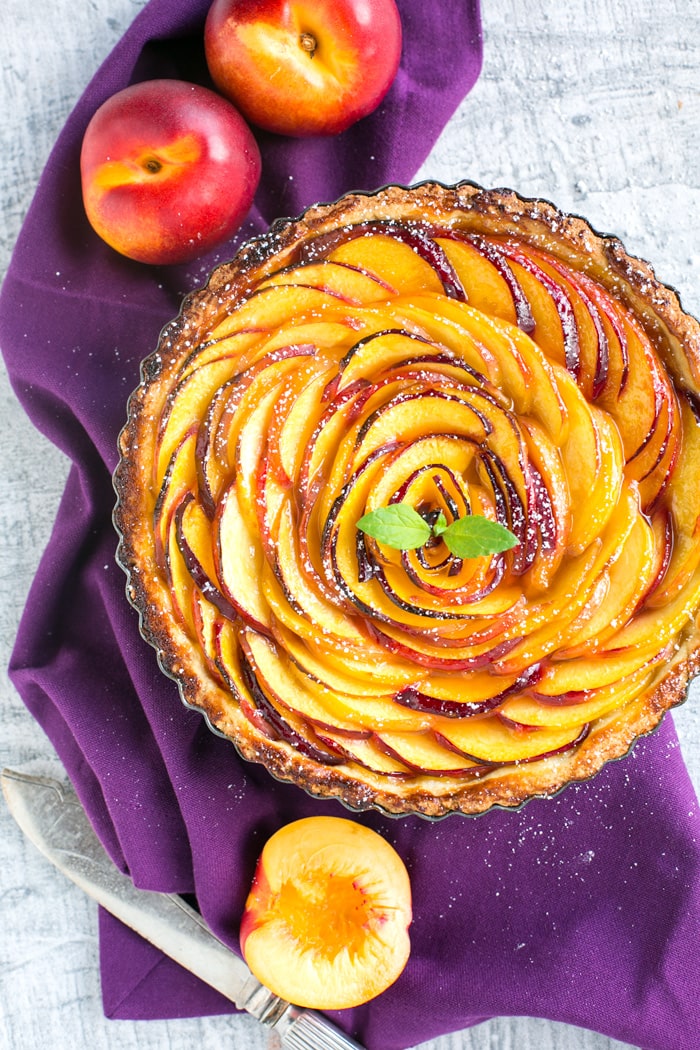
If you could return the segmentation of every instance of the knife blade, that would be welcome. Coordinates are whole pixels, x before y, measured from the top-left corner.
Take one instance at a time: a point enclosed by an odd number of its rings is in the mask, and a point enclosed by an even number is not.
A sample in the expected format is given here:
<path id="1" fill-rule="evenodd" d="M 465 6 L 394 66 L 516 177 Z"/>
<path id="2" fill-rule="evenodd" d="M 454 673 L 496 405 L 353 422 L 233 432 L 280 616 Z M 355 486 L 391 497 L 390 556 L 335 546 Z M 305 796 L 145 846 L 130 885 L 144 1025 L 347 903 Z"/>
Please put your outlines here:
<path id="1" fill-rule="evenodd" d="M 3 792 L 10 812 L 24 833 L 53 864 L 86 893 L 117 918 L 171 958 L 217 990 L 234 1004 L 277 1032 L 285 1050 L 364 1050 L 361 1046 L 316 1011 L 299 1008 L 274 995 L 255 978 L 245 963 L 211 932 L 199 913 L 178 895 L 138 889 L 129 877 L 118 870 L 97 837 L 72 786 L 55 779 L 4 769 L 0 777 Z"/>

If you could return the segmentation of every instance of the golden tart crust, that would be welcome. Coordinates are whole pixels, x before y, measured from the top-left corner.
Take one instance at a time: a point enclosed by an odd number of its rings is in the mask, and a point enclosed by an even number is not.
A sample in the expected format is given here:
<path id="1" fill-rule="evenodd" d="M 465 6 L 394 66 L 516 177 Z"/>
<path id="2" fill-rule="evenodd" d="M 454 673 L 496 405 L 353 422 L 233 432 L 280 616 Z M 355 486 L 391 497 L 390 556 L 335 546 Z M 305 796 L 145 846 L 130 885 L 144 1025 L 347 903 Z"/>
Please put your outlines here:
<path id="1" fill-rule="evenodd" d="M 206 287 L 190 295 L 142 369 L 142 381 L 130 400 L 115 479 L 119 556 L 144 633 L 188 704 L 274 776 L 356 808 L 433 817 L 515 806 L 592 775 L 658 724 L 665 711 L 681 701 L 699 665 L 700 505 L 700 327 L 646 263 L 630 257 L 617 239 L 597 235 L 585 221 L 509 191 L 426 183 L 352 195 L 277 224 L 212 273 Z M 478 513 L 505 523 L 521 541 L 511 552 L 461 561 L 435 539 L 417 551 L 399 552 L 360 534 L 355 523 L 367 509 L 408 501 L 428 519 Z"/>

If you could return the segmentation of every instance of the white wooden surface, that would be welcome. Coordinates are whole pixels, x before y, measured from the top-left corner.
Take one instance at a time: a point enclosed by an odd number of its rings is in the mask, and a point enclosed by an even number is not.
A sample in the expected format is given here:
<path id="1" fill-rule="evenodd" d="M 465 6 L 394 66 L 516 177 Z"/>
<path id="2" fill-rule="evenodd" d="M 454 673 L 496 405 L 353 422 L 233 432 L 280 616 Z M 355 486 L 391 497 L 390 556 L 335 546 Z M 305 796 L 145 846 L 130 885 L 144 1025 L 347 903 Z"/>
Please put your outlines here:
<path id="1" fill-rule="evenodd" d="M 628 248 L 653 262 L 659 276 L 679 289 L 687 309 L 700 315 L 700 77 L 700 0 L 581 0 L 576 5 L 547 0 L 482 0 L 486 53 L 482 77 L 449 126 L 420 174 L 452 181 L 466 176 L 485 185 L 509 185 L 528 195 L 543 195 L 623 238 Z M 179 1050 L 228 1046 L 243 1050 L 270 1048 L 276 1041 L 246 1017 L 139 1023 L 105 1021 L 100 1008 L 95 908 L 27 845 L 0 803 L 0 1046 L 13 1050 L 111 1050 Z M 3 221 L 0 225 L 0 275 L 4 274 L 10 252 L 48 152 L 69 111 L 97 67 L 141 7 L 145 0 L 54 0 L 49 5 L 3 0 L 3 31 L 0 40 L 0 176 Z M 36 434 L 16 403 L 3 372 L 0 376 L 0 687 L 0 764 L 27 763 L 44 772 L 60 772 L 47 740 L 28 716 L 4 673 L 25 596 L 50 529 L 66 470 L 61 455 Z M 592 1033 L 537 1019 L 498 1019 L 426 1045 L 425 1050 L 620 1050 L 624 1045 Z M 697 787 L 700 783 L 700 696 L 675 715 L 685 756 Z"/>

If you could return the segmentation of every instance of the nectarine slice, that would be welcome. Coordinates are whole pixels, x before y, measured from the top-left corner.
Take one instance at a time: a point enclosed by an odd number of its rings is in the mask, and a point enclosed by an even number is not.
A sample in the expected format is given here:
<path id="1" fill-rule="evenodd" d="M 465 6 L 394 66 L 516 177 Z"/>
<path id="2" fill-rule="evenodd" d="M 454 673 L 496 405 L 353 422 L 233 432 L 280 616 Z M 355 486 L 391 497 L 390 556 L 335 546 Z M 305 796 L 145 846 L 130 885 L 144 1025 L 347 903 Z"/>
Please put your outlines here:
<path id="1" fill-rule="evenodd" d="M 614 710 L 621 710 L 627 702 L 635 700 L 652 677 L 653 671 L 644 666 L 628 676 L 609 685 L 590 690 L 585 690 L 547 699 L 545 695 L 536 692 L 531 696 L 524 694 L 507 699 L 499 708 L 499 712 L 508 719 L 529 725 L 556 728 L 578 726 L 603 716 Z"/>
<path id="2" fill-rule="evenodd" d="M 158 425 L 157 448 L 157 456 L 154 460 L 154 479 L 156 488 L 160 488 L 172 455 L 189 429 L 203 417 L 209 404 L 216 392 L 231 376 L 235 369 L 235 365 L 230 358 L 222 358 L 210 362 L 205 366 L 189 374 L 175 386 L 166 401 Z"/>
<path id="3" fill-rule="evenodd" d="M 400 295 L 429 290 L 440 294 L 444 291 L 442 284 L 434 269 L 409 246 L 394 237 L 382 234 L 371 237 L 356 237 L 338 245 L 328 256 L 328 260 L 351 266 L 376 279 L 386 282 Z"/>
<path id="4" fill-rule="evenodd" d="M 212 541 L 217 574 L 225 594 L 238 610 L 244 621 L 265 630 L 270 624 L 270 612 L 257 585 L 263 561 L 263 553 L 258 539 L 251 529 L 243 511 L 235 481 L 227 491 L 219 504 Z"/>
<path id="5" fill-rule="evenodd" d="M 318 1009 L 343 1009 L 364 1003 L 387 989 L 402 973 L 410 954 L 411 890 L 407 869 L 395 849 L 377 833 L 346 818 L 318 816 L 298 820 L 279 829 L 266 843 L 259 859 L 242 920 L 240 935 L 241 950 L 253 974 L 275 994 L 298 1005 Z"/>
<path id="6" fill-rule="evenodd" d="M 237 333 L 227 338 L 207 341 L 195 349 L 183 362 L 178 373 L 179 380 L 183 380 L 203 367 L 219 360 L 228 359 L 235 363 L 235 372 L 241 371 L 241 364 L 245 359 L 242 355 L 248 355 L 266 336 L 266 331 L 256 330 L 246 330 Z"/>
<path id="7" fill-rule="evenodd" d="M 254 293 L 231 316 L 223 317 L 211 334 L 214 339 L 227 337 L 233 334 L 253 329 L 267 330 L 271 333 L 278 328 L 295 320 L 320 319 L 325 313 L 338 309 L 340 301 L 337 297 L 318 288 L 306 288 L 296 285 L 270 286 Z M 346 309 L 351 312 L 349 305 Z"/>
<path id="8" fill-rule="evenodd" d="M 307 674 L 341 693 L 362 696 L 390 696 L 398 688 L 412 683 L 415 678 L 415 669 L 394 659 L 377 645 L 366 639 L 361 648 L 344 652 L 329 639 L 325 648 L 319 644 L 318 632 L 313 640 L 315 645 L 307 646 L 300 637 L 283 626 L 277 630 L 282 643 L 294 662 Z"/>
<path id="9" fill-rule="evenodd" d="M 345 263 L 325 260 L 318 263 L 309 263 L 305 265 L 282 270 L 268 278 L 258 287 L 262 289 L 282 285 L 317 288 L 355 306 L 387 299 L 396 295 L 396 290 L 382 280 Z"/>
<path id="10" fill-rule="evenodd" d="M 195 492 L 197 483 L 195 460 L 195 450 L 197 439 L 197 427 L 193 426 L 187 432 L 173 453 L 156 500 L 153 513 L 154 553 L 156 564 L 164 570 L 169 531 L 174 512 L 188 492 Z"/>
<path id="11" fill-rule="evenodd" d="M 342 735 L 336 730 L 319 732 L 319 736 L 326 745 L 333 748 L 347 760 L 380 777 L 387 776 L 393 779 L 406 779 L 415 775 L 415 770 L 412 770 L 395 756 L 390 755 L 380 744 L 379 738 L 372 733 L 369 737 Z"/>
<path id="12" fill-rule="evenodd" d="M 493 763 L 515 762 L 534 759 L 567 746 L 579 736 L 583 727 L 583 720 L 572 726 L 512 726 L 496 719 L 467 719 L 453 720 L 445 719 L 439 724 L 438 739 L 446 740 L 455 751 L 478 762 Z"/>
<path id="13" fill-rule="evenodd" d="M 448 237 L 437 237 L 435 242 L 440 245 L 452 264 L 467 294 L 469 305 L 491 316 L 495 316 L 515 324 L 517 320 L 516 313 L 511 292 L 506 281 L 494 264 L 467 241 L 452 239 Z"/>
<path id="14" fill-rule="evenodd" d="M 189 634 L 195 634 L 195 629 L 192 607 L 192 596 L 194 588 L 194 583 L 186 565 L 178 543 L 176 517 L 175 512 L 170 516 L 165 552 L 165 574 L 173 609 L 176 619 L 185 629 Z"/>

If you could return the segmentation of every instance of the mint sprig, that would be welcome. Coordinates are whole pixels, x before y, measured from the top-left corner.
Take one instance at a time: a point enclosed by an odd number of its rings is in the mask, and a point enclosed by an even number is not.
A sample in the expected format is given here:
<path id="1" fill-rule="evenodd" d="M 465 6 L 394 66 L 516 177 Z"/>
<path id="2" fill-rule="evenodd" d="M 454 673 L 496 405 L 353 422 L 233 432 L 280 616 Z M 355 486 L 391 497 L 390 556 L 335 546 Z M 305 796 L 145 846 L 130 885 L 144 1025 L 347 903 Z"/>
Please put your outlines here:
<path id="1" fill-rule="evenodd" d="M 357 526 L 361 531 L 382 543 L 395 549 L 406 550 L 419 548 L 425 544 L 433 534 L 433 529 L 423 517 L 410 505 L 403 503 L 397 503 L 381 507 L 367 513 L 358 521 Z"/>
<path id="2" fill-rule="evenodd" d="M 517 537 L 508 529 L 499 523 L 478 515 L 471 515 L 455 520 L 439 534 L 452 553 L 461 558 L 472 558 L 501 552 L 511 549 L 520 543 Z"/>
<path id="3" fill-rule="evenodd" d="M 519 544 L 519 539 L 503 525 L 479 515 L 469 515 L 455 520 L 448 525 L 444 514 L 440 512 L 432 526 L 410 504 L 398 503 L 381 507 L 367 513 L 357 523 L 357 528 L 378 541 L 394 549 L 409 550 L 421 547 L 432 537 L 441 538 L 452 554 L 462 558 L 473 558 L 503 552 Z"/>

